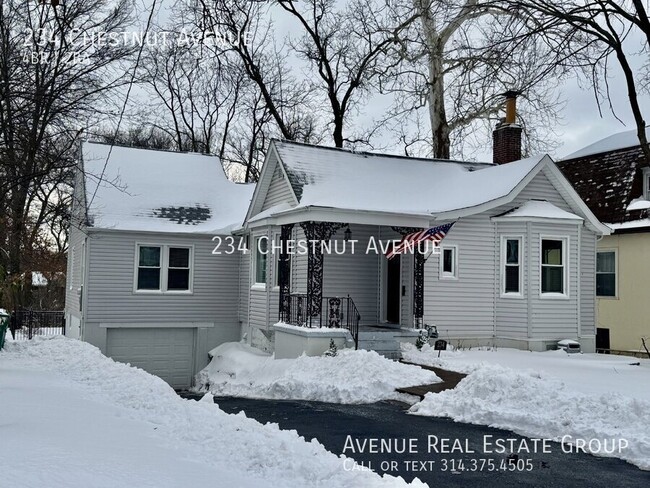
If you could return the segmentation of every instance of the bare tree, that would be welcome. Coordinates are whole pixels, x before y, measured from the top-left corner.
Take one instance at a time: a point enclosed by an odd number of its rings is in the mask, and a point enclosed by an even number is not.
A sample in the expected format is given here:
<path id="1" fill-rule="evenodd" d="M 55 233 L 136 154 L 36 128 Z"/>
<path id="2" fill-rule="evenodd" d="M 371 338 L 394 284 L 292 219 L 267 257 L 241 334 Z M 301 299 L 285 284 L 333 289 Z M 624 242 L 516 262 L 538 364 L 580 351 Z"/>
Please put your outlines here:
<path id="1" fill-rule="evenodd" d="M 204 50 L 211 51 L 214 58 L 232 55 L 238 60 L 240 68 L 257 88 L 269 114 L 276 126 L 280 137 L 291 140 L 307 141 L 314 123 L 314 118 L 310 110 L 305 110 L 313 96 L 305 82 L 298 79 L 289 67 L 288 54 L 279 48 L 275 35 L 273 23 L 268 15 L 270 2 L 253 2 L 246 0 L 186 0 L 184 17 L 201 35 L 204 41 Z M 221 42 L 215 38 L 226 39 L 226 42 Z"/>
<path id="2" fill-rule="evenodd" d="M 181 45 L 173 41 L 152 51 L 144 64 L 147 72 L 144 80 L 157 99 L 153 109 L 162 107 L 164 115 L 158 123 L 159 129 L 165 131 L 174 139 L 179 150 L 191 151 L 215 154 L 222 158 L 225 154 L 230 129 L 236 114 L 241 92 L 245 79 L 244 73 L 225 56 L 203 56 L 199 48 Z"/>
<path id="3" fill-rule="evenodd" d="M 559 26 L 568 26 L 582 36 L 582 46 L 589 43 L 597 50 L 597 54 L 589 59 L 574 55 L 580 52 L 581 46 L 574 46 L 572 61 L 577 65 L 586 70 L 594 86 L 594 92 L 599 103 L 602 97 L 610 101 L 610 108 L 613 108 L 609 94 L 609 59 L 613 57 L 623 73 L 630 107 L 634 118 L 638 138 L 650 165 L 650 148 L 646 134 L 646 122 L 639 100 L 639 91 L 648 87 L 648 82 L 636 73 L 631 64 L 630 54 L 639 50 L 639 45 L 634 45 L 631 34 L 636 28 L 643 38 L 641 52 L 646 54 L 650 53 L 650 22 L 648 15 L 650 4 L 647 0 L 571 0 L 559 2 L 544 0 L 507 0 L 507 5 L 510 10 L 520 16 L 525 16 L 530 24 L 540 32 L 546 32 Z"/>
<path id="4" fill-rule="evenodd" d="M 249 78 L 255 83 L 268 110 L 284 139 L 307 140 L 320 132 L 323 123 L 328 126 L 335 146 L 341 147 L 345 144 L 368 143 L 367 138 L 358 133 L 347 135 L 346 130 L 350 131 L 352 117 L 361 111 L 364 103 L 373 89 L 372 82 L 383 68 L 383 60 L 397 33 L 414 19 L 408 19 L 396 25 L 392 25 L 388 7 L 373 0 L 354 0 L 342 8 L 335 0 L 309 0 L 305 1 L 277 0 L 265 3 L 236 0 L 198 0 L 197 23 L 210 32 L 227 32 L 235 37 L 245 35 L 249 42 L 240 42 L 229 48 L 237 54 Z M 291 33 L 279 32 L 271 19 L 273 15 L 292 25 Z"/>
<path id="5" fill-rule="evenodd" d="M 116 131 L 114 127 L 104 127 L 94 130 L 90 133 L 90 138 L 104 143 L 135 147 L 146 149 L 178 150 L 175 140 L 170 134 L 148 123 L 141 122 L 120 130 Z"/>
<path id="6" fill-rule="evenodd" d="M 357 111 L 373 89 L 373 81 L 384 68 L 385 57 L 391 44 L 395 42 L 399 34 L 415 20 L 415 16 L 410 16 L 393 25 L 388 7 L 372 0 L 353 0 L 343 9 L 338 10 L 336 0 L 315 0 L 303 1 L 279 0 L 278 4 L 295 19 L 302 34 L 299 39 L 291 42 L 291 47 L 302 58 L 308 61 L 318 78 L 311 77 L 310 84 L 314 90 L 322 92 L 330 107 L 326 115 L 332 128 L 332 138 L 336 147 L 343 147 L 344 143 L 369 143 L 357 137 L 345 137 L 344 133 L 352 112 Z"/>
<path id="7" fill-rule="evenodd" d="M 73 160 L 83 114 L 91 111 L 98 113 L 102 97 L 125 81 L 124 71 L 113 69 L 117 62 L 128 58 L 132 51 L 128 46 L 92 43 L 90 39 L 100 31 L 107 33 L 120 31 L 130 24 L 128 0 L 80 0 L 55 6 L 16 0 L 0 0 L 0 203 L 5 210 L 5 217 L 0 223 L 0 233 L 3 237 L 2 247 L 8 252 L 0 254 L 0 265 L 8 274 L 19 274 L 22 269 L 24 250 L 32 248 L 42 222 L 49 218 L 60 187 L 70 175 L 66 170 Z"/>
<path id="8" fill-rule="evenodd" d="M 556 51 L 534 36 L 518 18 L 485 0 L 414 0 L 411 4 L 396 4 L 393 8 L 394 15 L 402 18 L 417 14 L 419 20 L 402 33 L 392 52 L 393 61 L 381 79 L 380 89 L 395 96 L 397 102 L 385 121 L 397 120 L 394 124 L 401 134 L 400 138 L 408 147 L 410 152 L 421 152 L 422 145 L 430 156 L 449 159 L 453 141 L 456 156 L 462 156 L 463 147 L 468 137 L 479 132 L 485 138 L 485 130 L 478 131 L 482 125 L 497 118 L 503 102 L 501 94 L 510 90 L 520 92 L 524 101 L 523 108 L 530 107 L 526 120 L 525 132 L 529 146 L 545 145 L 533 136 L 540 127 L 549 128 L 557 116 L 558 98 L 551 93 L 555 85 L 548 78 L 561 76 Z M 428 136 L 421 133 L 428 126 Z M 416 124 L 404 123 L 415 119 Z M 427 113 L 425 118 L 421 113 L 424 109 Z"/>

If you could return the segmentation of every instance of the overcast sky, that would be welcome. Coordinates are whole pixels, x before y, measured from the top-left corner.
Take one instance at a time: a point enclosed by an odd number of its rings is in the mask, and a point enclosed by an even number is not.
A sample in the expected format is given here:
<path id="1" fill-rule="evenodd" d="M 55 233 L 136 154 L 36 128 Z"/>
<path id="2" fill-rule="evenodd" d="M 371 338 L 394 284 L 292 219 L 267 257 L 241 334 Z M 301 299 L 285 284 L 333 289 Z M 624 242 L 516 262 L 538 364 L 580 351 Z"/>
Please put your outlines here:
<path id="1" fill-rule="evenodd" d="M 584 80 L 580 81 L 574 76 L 558 88 L 566 104 L 561 113 L 562 119 L 556 128 L 558 148 L 551 153 L 555 159 L 559 159 L 603 138 L 615 133 L 635 129 L 635 123 L 629 107 L 623 74 L 617 69 L 616 61 L 612 61 L 610 68 L 610 86 L 612 105 L 620 121 L 612 114 L 607 101 L 603 101 L 600 113 L 590 85 Z M 157 0 L 159 12 L 158 19 L 162 24 L 168 17 L 165 12 L 176 0 Z M 641 93 L 640 100 L 646 121 L 650 125 L 650 95 Z M 631 63 L 636 70 L 649 62 L 646 54 L 631 55 Z M 481 161 L 492 161 L 491 147 L 486 146 L 485 151 L 477 153 L 473 159 Z M 136 0 L 142 12 L 147 12 L 153 0 Z M 280 33 L 290 28 L 292 24 L 279 21 Z M 632 42 L 629 50 L 637 49 L 640 44 Z M 369 110 L 365 115 L 370 119 L 375 115 Z"/>

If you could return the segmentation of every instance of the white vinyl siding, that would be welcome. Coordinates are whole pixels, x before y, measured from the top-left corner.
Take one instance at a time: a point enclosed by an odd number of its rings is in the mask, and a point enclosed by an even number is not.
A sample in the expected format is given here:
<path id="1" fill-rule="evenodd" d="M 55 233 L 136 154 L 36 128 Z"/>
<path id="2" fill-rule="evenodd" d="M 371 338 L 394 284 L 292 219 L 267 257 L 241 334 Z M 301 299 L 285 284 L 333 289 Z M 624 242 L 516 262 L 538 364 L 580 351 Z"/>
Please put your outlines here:
<path id="1" fill-rule="evenodd" d="M 269 208 L 279 204 L 287 202 L 288 203 L 294 201 L 291 193 L 291 189 L 288 182 L 284 177 L 282 170 L 278 163 L 274 172 L 264 201 L 261 207 L 261 211 L 267 210 Z"/>
<path id="2" fill-rule="evenodd" d="M 441 337 L 452 339 L 461 337 L 482 338 L 492 337 L 494 333 L 495 297 L 495 276 L 497 272 L 495 254 L 495 226 L 487 213 L 459 219 L 442 242 L 442 248 L 455 246 L 458 250 L 458 279 L 440 279 L 441 254 L 432 254 L 425 263 L 424 300 L 424 323 L 437 326 Z"/>
<path id="3" fill-rule="evenodd" d="M 207 322 L 228 325 L 238 324 L 238 297 L 239 253 L 212 255 L 214 245 L 209 236 L 176 236 L 108 231 L 90 233 L 88 282 L 86 286 L 87 300 L 86 321 L 108 323 L 147 323 L 180 321 L 187 322 Z M 172 247 L 193 248 L 192 258 L 193 266 L 192 274 L 193 292 L 153 293 L 134 292 L 136 253 L 138 243 L 145 244 L 155 242 Z"/>
<path id="4" fill-rule="evenodd" d="M 373 252 L 366 253 L 370 237 L 374 235 L 375 241 L 384 237 L 380 232 L 380 226 L 358 225 L 350 225 L 351 235 L 351 240 L 358 240 L 355 244 L 355 254 L 351 253 L 351 244 L 347 243 L 345 254 L 329 254 L 324 256 L 323 291 L 323 296 L 337 296 L 344 297 L 350 295 L 358 309 L 362 325 L 377 325 L 380 320 L 380 278 L 381 261 L 384 257 Z M 341 228 L 331 239 L 339 242 L 339 249 L 343 250 L 344 234 L 345 229 Z M 391 239 L 398 235 L 391 230 L 386 228 Z"/>

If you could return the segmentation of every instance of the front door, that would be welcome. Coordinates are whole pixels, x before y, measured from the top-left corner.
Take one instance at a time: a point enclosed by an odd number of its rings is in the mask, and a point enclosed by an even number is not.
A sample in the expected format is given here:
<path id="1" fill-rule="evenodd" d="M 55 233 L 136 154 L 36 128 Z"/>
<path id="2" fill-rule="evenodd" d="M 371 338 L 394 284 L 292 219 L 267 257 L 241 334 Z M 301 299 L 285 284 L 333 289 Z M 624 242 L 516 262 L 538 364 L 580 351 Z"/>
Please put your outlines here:
<path id="1" fill-rule="evenodd" d="M 401 259 L 400 255 L 396 255 L 391 259 L 387 261 L 386 286 L 386 321 L 395 324 L 399 324 L 400 320 L 400 303 L 401 295 L 400 291 L 401 285 L 401 278 L 400 274 L 401 270 Z"/>

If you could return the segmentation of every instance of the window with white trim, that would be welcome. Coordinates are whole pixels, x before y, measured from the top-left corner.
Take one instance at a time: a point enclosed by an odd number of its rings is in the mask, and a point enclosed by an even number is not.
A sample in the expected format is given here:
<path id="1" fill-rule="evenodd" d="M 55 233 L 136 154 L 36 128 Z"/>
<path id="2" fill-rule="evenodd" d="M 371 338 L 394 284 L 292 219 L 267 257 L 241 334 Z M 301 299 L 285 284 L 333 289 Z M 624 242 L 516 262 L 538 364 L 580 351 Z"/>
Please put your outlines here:
<path id="1" fill-rule="evenodd" d="M 445 247 L 441 247 L 440 260 L 440 279 L 454 279 L 458 277 L 458 250 L 456 246 L 447 246 Z"/>
<path id="2" fill-rule="evenodd" d="M 191 266 L 192 260 L 192 246 L 153 245 L 145 244 L 137 244 L 137 264 L 135 290 L 141 292 L 153 291 L 164 292 L 191 292 L 192 270 Z"/>
<path id="3" fill-rule="evenodd" d="M 560 238 L 543 238 L 541 242 L 541 294 L 566 295 L 566 239 Z"/>
<path id="4" fill-rule="evenodd" d="M 255 284 L 265 285 L 266 283 L 267 264 L 268 246 L 268 238 L 265 236 L 255 238 L 255 248 L 254 271 Z"/>
<path id="5" fill-rule="evenodd" d="M 613 249 L 606 251 L 597 251 L 596 274 L 596 295 L 600 297 L 616 297 L 616 253 Z"/>
<path id="6" fill-rule="evenodd" d="M 503 295 L 514 295 L 521 296 L 522 286 L 522 237 L 507 237 L 502 239 L 502 276 L 503 280 L 502 291 Z"/>
<path id="7" fill-rule="evenodd" d="M 646 200 L 650 200 L 650 168 L 644 168 L 643 171 L 643 193 L 644 197 Z"/>

